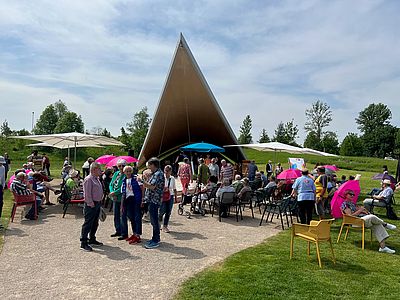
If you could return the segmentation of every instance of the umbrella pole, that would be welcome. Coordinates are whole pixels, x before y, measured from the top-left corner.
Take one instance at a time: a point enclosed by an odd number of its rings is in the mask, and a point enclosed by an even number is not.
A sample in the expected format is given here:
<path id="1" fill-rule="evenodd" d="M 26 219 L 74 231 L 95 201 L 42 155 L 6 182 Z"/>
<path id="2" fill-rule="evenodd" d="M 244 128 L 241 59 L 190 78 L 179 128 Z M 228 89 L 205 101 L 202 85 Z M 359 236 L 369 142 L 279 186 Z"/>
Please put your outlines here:
<path id="1" fill-rule="evenodd" d="M 67 152 L 68 160 L 68 164 L 70 161 L 70 149 L 68 144 L 68 146 L 67 150 L 68 148 Z"/>
<path id="2" fill-rule="evenodd" d="M 76 170 L 76 155 L 77 149 L 76 145 L 77 143 L 77 139 L 75 136 L 74 141 L 74 149 L 75 147 L 74 152 L 74 167 Z"/>

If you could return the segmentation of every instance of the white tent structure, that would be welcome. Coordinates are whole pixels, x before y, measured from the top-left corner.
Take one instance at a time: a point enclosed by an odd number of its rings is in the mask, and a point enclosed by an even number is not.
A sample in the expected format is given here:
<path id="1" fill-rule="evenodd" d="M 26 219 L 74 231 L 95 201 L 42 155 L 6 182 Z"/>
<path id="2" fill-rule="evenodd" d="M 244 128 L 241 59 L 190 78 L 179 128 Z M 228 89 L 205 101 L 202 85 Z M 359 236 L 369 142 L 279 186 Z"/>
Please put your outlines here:
<path id="1" fill-rule="evenodd" d="M 275 153 L 275 159 L 274 159 L 276 162 L 276 153 L 277 151 L 281 151 L 296 154 L 307 154 L 323 156 L 337 156 L 337 155 L 315 150 L 314 149 L 297 147 L 278 142 L 267 142 L 269 143 L 248 144 L 230 145 L 226 145 L 222 147 L 244 147 L 254 149 L 260 151 L 274 151 Z"/>
<path id="2" fill-rule="evenodd" d="M 35 146 L 44 146 L 53 147 L 61 149 L 67 149 L 74 148 L 74 167 L 76 164 L 76 148 L 81 147 L 88 147 L 115 146 L 124 146 L 124 144 L 114 139 L 103 136 L 85 134 L 76 132 L 69 133 L 64 133 L 44 135 L 15 136 L 10 137 L 15 138 L 21 139 L 32 140 L 40 142 Z"/>

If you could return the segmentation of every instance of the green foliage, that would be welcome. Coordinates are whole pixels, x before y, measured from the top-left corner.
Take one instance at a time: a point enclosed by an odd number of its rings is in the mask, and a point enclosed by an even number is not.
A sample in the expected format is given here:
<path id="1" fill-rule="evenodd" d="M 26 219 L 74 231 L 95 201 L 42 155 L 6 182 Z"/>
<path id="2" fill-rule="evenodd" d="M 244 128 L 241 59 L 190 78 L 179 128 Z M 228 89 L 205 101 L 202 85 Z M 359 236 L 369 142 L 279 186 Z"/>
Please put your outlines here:
<path id="1" fill-rule="evenodd" d="M 400 158 L 400 129 L 398 128 L 396 132 L 395 140 L 394 145 L 394 152 L 393 150 L 394 155 L 398 158 Z"/>
<path id="2" fill-rule="evenodd" d="M 54 107 L 56 115 L 59 120 L 65 113 L 69 111 L 67 107 L 63 101 L 59 100 L 58 101 L 54 103 Z"/>
<path id="3" fill-rule="evenodd" d="M 139 153 L 142 147 L 151 123 L 151 119 L 148 114 L 147 107 L 143 107 L 139 112 L 135 113 L 132 122 L 127 123 L 127 128 L 129 139 L 129 143 L 124 143 L 129 146 L 136 152 L 134 153 Z M 125 135 L 122 139 L 126 139 Z M 122 133 L 122 128 L 121 131 Z"/>
<path id="4" fill-rule="evenodd" d="M 268 135 L 266 130 L 264 129 L 263 129 L 260 135 L 260 139 L 259 139 L 258 143 L 266 143 L 270 142 L 270 139 Z"/>
<path id="5" fill-rule="evenodd" d="M 348 134 L 344 139 L 340 147 L 340 155 L 347 156 L 362 156 L 364 152 L 364 147 L 362 139 L 359 137 L 354 133 L 348 133 Z"/>
<path id="6" fill-rule="evenodd" d="M 323 137 L 324 131 L 323 133 L 323 128 L 328 126 L 332 120 L 332 112 L 329 105 L 318 100 L 313 103 L 311 108 L 305 111 L 306 119 L 307 120 L 304 127 L 307 133 L 314 132 L 317 139 L 317 141 L 321 141 Z M 317 148 L 309 147 L 315 149 Z"/>
<path id="7" fill-rule="evenodd" d="M 327 131 L 325 132 L 324 132 L 322 140 L 323 150 L 321 151 L 327 152 L 333 154 L 338 154 L 339 152 L 339 143 L 338 138 L 336 133 L 331 131 Z"/>
<path id="8" fill-rule="evenodd" d="M 247 144 L 252 143 L 252 137 L 251 133 L 252 127 L 252 121 L 250 117 L 250 115 L 247 115 L 244 120 L 241 126 L 240 127 L 240 134 L 238 138 L 238 143 L 241 144 Z"/>
<path id="9" fill-rule="evenodd" d="M 387 155 L 392 155 L 395 147 L 395 138 L 397 131 L 394 126 L 390 125 L 390 121 L 392 114 L 389 108 L 385 105 L 381 103 L 376 104 L 371 104 L 366 108 L 360 112 L 358 118 L 356 118 L 356 122 L 359 126 L 358 127 L 363 133 L 362 137 L 364 144 L 365 156 L 383 157 Z"/>
<path id="10" fill-rule="evenodd" d="M 125 127 L 121 127 L 120 132 L 121 130 L 121 134 L 118 138 L 119 141 L 126 145 L 125 150 L 126 150 L 130 149 L 131 145 L 130 147 L 130 138 L 128 134 L 126 132 L 124 128 Z"/>
<path id="11" fill-rule="evenodd" d="M 9 128 L 8 121 L 6 120 L 1 124 L 0 129 L 0 135 L 4 137 L 6 137 L 10 136 L 13 132 L 10 127 Z"/>
<path id="12" fill-rule="evenodd" d="M 374 132 L 378 128 L 382 127 L 389 124 L 392 114 L 389 108 L 385 105 L 381 103 L 375 104 L 373 103 L 363 110 L 359 114 L 358 118 L 356 118 L 356 122 L 359 126 L 357 127 L 364 133 Z"/>
<path id="13" fill-rule="evenodd" d="M 294 120 L 292 118 L 292 120 L 286 123 L 280 122 L 278 125 L 274 135 L 273 140 L 274 141 L 291 145 L 295 146 L 299 146 L 298 145 L 295 140 L 298 136 L 298 130 L 299 132 L 297 125 L 294 124 Z"/>
<path id="14" fill-rule="evenodd" d="M 89 132 L 87 129 L 86 133 L 89 134 L 98 135 L 102 136 L 111 137 L 111 133 L 105 128 L 103 128 L 99 126 L 95 127 L 93 127 Z"/>
<path id="15" fill-rule="evenodd" d="M 59 118 L 57 114 L 56 110 L 53 104 L 50 104 L 50 105 L 46 107 L 40 116 L 34 127 L 33 132 L 38 135 L 47 134 L 53 134 L 58 122 Z"/>
<path id="16" fill-rule="evenodd" d="M 69 111 L 64 113 L 62 117 L 58 120 L 57 125 L 54 130 L 55 133 L 59 133 L 76 132 L 83 133 L 84 131 L 84 125 L 82 119 L 80 115 L 79 116 L 74 112 L 69 112 Z"/>
<path id="17" fill-rule="evenodd" d="M 24 128 L 19 130 L 13 131 L 14 136 L 15 135 L 20 136 L 25 136 L 30 135 L 30 132 Z"/>
<path id="18" fill-rule="evenodd" d="M 307 135 L 305 140 L 304 143 L 304 147 L 313 149 L 321 151 L 323 151 L 323 147 L 322 142 L 320 139 L 318 139 L 316 132 L 312 131 L 310 131 Z"/>

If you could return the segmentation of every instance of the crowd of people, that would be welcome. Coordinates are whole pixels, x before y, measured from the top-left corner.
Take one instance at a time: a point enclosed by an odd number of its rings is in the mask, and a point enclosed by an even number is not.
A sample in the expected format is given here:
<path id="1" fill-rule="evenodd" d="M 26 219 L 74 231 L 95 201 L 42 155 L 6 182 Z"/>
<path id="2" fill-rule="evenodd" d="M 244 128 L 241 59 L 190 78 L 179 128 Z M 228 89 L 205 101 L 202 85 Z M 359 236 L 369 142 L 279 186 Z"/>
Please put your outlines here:
<path id="1" fill-rule="evenodd" d="M 259 170 L 254 160 L 247 163 L 244 173 L 240 167 L 217 157 L 212 157 L 208 154 L 204 157 L 198 157 L 195 169 L 192 162 L 182 151 L 173 165 L 167 164 L 163 166 L 158 158 L 151 158 L 146 164 L 146 169 L 139 175 L 137 165 L 131 166 L 124 160 L 119 160 L 115 167 L 101 171 L 101 166 L 90 156 L 82 167 L 82 178 L 79 171 L 73 168 L 66 157 L 62 170 L 63 188 L 71 199 L 83 199 L 84 222 L 81 233 L 81 250 L 92 251 L 92 246 L 103 245 L 95 238 L 102 205 L 108 197 L 113 204 L 114 232 L 110 235 L 131 244 L 141 243 L 142 229 L 142 221 L 149 221 L 153 227 L 152 237 L 145 245 L 149 250 L 160 246 L 160 231 L 170 233 L 169 222 L 173 206 L 177 201 L 176 177 L 181 181 L 183 197 L 192 193 L 195 212 L 201 210 L 201 201 L 208 200 L 213 190 L 217 198 L 224 192 L 235 192 L 237 198 L 241 199 L 246 192 L 263 192 L 267 195 L 272 195 L 278 198 L 285 194 L 297 199 L 299 217 L 302 224 L 310 224 L 314 211 L 322 220 L 329 211 L 329 201 L 340 185 L 348 181 L 345 175 L 339 181 L 335 174 L 327 175 L 324 166 L 316 166 L 312 173 L 303 168 L 301 177 L 291 180 L 277 180 L 277 176 L 284 171 L 279 163 L 274 169 L 271 160 L 265 166 L 265 171 Z M 57 195 L 62 192 L 53 188 L 50 183 L 50 160 L 46 154 L 39 155 L 37 151 L 33 151 L 21 168 L 16 171 L 10 189 L 19 196 L 33 194 L 37 202 L 38 211 L 35 212 L 33 204 L 24 217 L 31 220 L 36 219 L 39 212 L 45 209 L 44 205 L 53 205 L 49 198 L 50 191 Z M 349 201 L 355 192 L 347 189 L 341 209 L 343 213 L 364 218 L 367 228 L 372 228 L 380 244 L 379 251 L 389 253 L 395 252 L 384 244 L 388 236 L 386 229 L 395 229 L 394 225 L 386 223 L 371 213 L 371 206 L 393 196 L 393 182 L 383 178 L 381 187 L 371 191 L 371 197 L 364 200 L 364 207 L 359 207 Z M 3 203 L 3 191 L 6 187 L 6 175 L 10 160 L 8 156 L 0 157 L 0 217 Z M 195 191 L 189 191 L 190 184 L 196 182 Z M 221 216 L 226 217 L 227 211 L 222 211 Z M 350 176 L 348 180 L 355 180 L 359 179 Z"/>

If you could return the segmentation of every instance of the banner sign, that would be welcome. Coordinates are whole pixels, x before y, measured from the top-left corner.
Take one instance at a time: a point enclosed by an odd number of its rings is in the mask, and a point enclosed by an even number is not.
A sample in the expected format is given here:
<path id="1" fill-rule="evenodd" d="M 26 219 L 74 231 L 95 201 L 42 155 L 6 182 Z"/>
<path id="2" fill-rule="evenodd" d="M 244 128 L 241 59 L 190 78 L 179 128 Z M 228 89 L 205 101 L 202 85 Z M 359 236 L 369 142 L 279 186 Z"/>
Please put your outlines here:
<path id="1" fill-rule="evenodd" d="M 303 170 L 301 169 L 305 168 L 305 163 L 303 158 L 289 158 L 289 168 L 292 169 L 296 169 Z"/>

